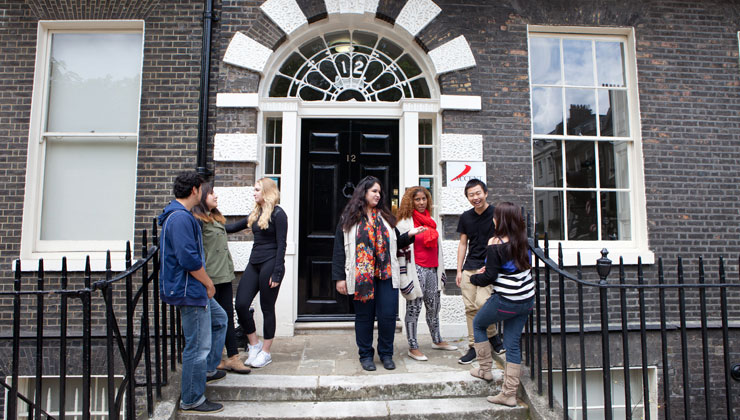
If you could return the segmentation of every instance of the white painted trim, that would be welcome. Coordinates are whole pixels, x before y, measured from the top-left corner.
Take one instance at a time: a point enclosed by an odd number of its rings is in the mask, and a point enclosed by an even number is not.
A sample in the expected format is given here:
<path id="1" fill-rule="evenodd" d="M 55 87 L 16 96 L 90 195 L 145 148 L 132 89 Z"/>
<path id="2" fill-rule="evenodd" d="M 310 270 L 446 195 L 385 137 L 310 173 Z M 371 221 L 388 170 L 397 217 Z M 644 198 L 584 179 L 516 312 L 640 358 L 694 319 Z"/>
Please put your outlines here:
<path id="1" fill-rule="evenodd" d="M 441 11 L 440 7 L 430 0 L 408 0 L 396 18 L 395 25 L 405 29 L 410 35 L 415 36 L 429 24 L 433 20 L 438 16 Z"/>
<path id="2" fill-rule="evenodd" d="M 328 14 L 358 14 L 369 13 L 374 15 L 377 11 L 379 0 L 356 0 L 352 1 L 342 0 L 325 0 L 325 6 Z"/>
<path id="3" fill-rule="evenodd" d="M 419 145 L 418 141 L 419 135 L 419 114 L 416 112 L 404 112 L 399 124 L 399 146 L 401 150 L 399 162 L 399 167 L 401 176 L 399 180 L 399 187 L 402 189 L 399 195 L 399 205 L 405 189 L 415 186 L 419 184 Z"/>
<path id="4" fill-rule="evenodd" d="M 41 205 L 45 160 L 45 149 L 42 138 L 46 116 L 51 36 L 53 32 L 62 32 L 66 31 L 78 33 L 103 32 L 110 33 L 135 31 L 142 34 L 142 72 L 143 70 L 143 50 L 146 37 L 144 20 L 40 20 L 37 25 L 35 65 L 29 122 L 28 142 L 20 252 L 23 272 L 28 267 L 37 268 L 38 258 L 44 258 L 46 269 L 56 268 L 61 269 L 61 256 L 67 256 L 68 271 L 83 271 L 86 257 L 89 253 L 94 271 L 105 270 L 105 251 L 110 250 L 114 269 L 123 268 L 124 261 L 125 241 L 40 241 Z M 131 216 L 131 226 L 135 223 L 135 211 Z M 142 89 L 139 85 L 139 108 Z M 139 125 L 138 120 L 136 136 L 138 149 L 138 129 Z M 133 243 L 133 235 L 129 240 Z"/>
<path id="5" fill-rule="evenodd" d="M 217 93 L 216 107 L 225 108 L 256 108 L 259 104 L 258 94 L 254 93 Z"/>
<path id="6" fill-rule="evenodd" d="M 441 95 L 440 100 L 440 108 L 444 110 L 457 110 L 480 111 L 482 108 L 481 96 L 467 95 Z"/>
<path id="7" fill-rule="evenodd" d="M 269 48 L 261 44 L 255 40 L 237 31 L 233 37 L 228 46 L 223 59 L 224 62 L 232 65 L 256 71 L 261 73 L 264 69 L 266 63 L 273 51 Z"/>
<path id="8" fill-rule="evenodd" d="M 225 216 L 245 216 L 249 214 L 254 207 L 254 186 L 246 186 L 244 187 L 214 187 L 214 191 L 217 195 L 219 199 L 218 210 Z"/>
<path id="9" fill-rule="evenodd" d="M 609 251 L 608 258 L 612 260 L 613 267 L 618 266 L 620 257 L 623 257 L 625 265 L 636 265 L 639 257 L 644 265 L 650 265 L 655 263 L 655 257 L 653 252 L 646 248 L 622 245 L 616 242 L 604 241 L 595 241 L 591 243 L 584 244 L 583 241 L 571 241 L 569 242 L 563 242 L 563 262 L 565 267 L 573 267 L 577 265 L 577 255 L 580 251 L 582 266 L 595 266 L 598 259 L 601 258 L 601 250 L 605 248 Z M 557 257 L 558 241 L 550 241 L 550 257 L 557 262 Z M 540 246 L 544 246 L 543 241 L 540 241 Z"/>
<path id="10" fill-rule="evenodd" d="M 439 195 L 437 200 L 439 204 L 439 213 L 442 215 L 459 215 L 472 207 L 466 198 L 464 192 L 464 188 L 456 187 L 443 187 L 438 189 Z"/>
<path id="11" fill-rule="evenodd" d="M 214 137 L 214 161 L 237 162 L 258 162 L 258 148 L 259 140 L 257 134 L 241 134 L 237 133 L 233 134 L 217 133 Z"/>
<path id="12" fill-rule="evenodd" d="M 440 148 L 440 162 L 451 161 L 470 161 L 479 162 L 483 161 L 482 139 L 482 135 L 474 134 L 466 134 L 444 133 L 441 135 Z"/>
<path id="13" fill-rule="evenodd" d="M 461 35 L 453 39 L 429 52 L 429 56 L 432 60 L 434 64 L 435 70 L 438 75 L 443 73 L 470 68 L 476 66 L 476 62 L 469 44 L 463 35 Z"/>
<path id="14" fill-rule="evenodd" d="M 308 24 L 307 19 L 299 6 L 295 0 L 267 0 L 260 7 L 265 14 L 287 34 L 289 35 L 300 27 Z"/>

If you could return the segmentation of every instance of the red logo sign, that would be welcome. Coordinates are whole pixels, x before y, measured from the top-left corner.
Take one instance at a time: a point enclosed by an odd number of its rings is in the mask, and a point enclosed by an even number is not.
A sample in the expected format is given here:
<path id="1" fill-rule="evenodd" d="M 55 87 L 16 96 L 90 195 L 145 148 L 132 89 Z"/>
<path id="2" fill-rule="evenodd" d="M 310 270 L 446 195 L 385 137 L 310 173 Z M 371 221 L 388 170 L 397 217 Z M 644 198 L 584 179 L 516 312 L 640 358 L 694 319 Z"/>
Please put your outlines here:
<path id="1" fill-rule="evenodd" d="M 462 172 L 453 178 L 452 179 L 451 181 L 454 181 L 459 179 L 463 176 L 467 174 L 471 170 L 471 166 L 466 164 Z"/>

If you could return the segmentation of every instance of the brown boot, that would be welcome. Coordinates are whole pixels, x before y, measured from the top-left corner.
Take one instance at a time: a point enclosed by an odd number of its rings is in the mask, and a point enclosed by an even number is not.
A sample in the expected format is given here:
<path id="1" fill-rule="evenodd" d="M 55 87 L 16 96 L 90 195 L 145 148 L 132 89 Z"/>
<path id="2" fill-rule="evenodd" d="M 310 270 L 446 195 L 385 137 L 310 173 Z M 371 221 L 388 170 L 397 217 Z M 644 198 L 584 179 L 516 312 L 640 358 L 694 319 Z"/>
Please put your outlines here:
<path id="1" fill-rule="evenodd" d="M 240 360 L 238 355 L 234 355 L 223 361 L 218 365 L 217 369 L 220 369 L 240 374 L 249 374 L 251 371 L 251 369 L 245 366 L 243 362 Z"/>
<path id="2" fill-rule="evenodd" d="M 517 391 L 520 381 L 520 364 L 515 364 L 506 362 L 504 381 L 502 385 L 502 390 L 498 395 L 486 397 L 488 402 L 504 405 L 512 407 L 517 405 L 517 398 L 516 400 Z"/>
<path id="3" fill-rule="evenodd" d="M 476 367 L 471 368 L 470 373 L 473 376 L 491 382 L 493 378 L 491 370 L 493 362 L 490 343 L 486 341 L 479 343 L 475 343 L 474 346 L 479 364 L 480 367 L 476 368 Z"/>

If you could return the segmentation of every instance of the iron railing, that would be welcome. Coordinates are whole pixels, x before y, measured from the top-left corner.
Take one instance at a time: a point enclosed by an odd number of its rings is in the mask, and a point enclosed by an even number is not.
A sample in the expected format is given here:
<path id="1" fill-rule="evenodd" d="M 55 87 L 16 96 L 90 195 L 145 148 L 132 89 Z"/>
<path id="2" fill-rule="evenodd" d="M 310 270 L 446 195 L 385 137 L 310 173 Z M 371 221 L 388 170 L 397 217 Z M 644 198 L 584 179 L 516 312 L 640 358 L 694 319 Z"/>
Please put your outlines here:
<path id="1" fill-rule="evenodd" d="M 533 313 L 528 320 L 523 337 L 523 350 L 531 378 L 541 396 L 546 389 L 550 408 L 554 407 L 553 368 L 558 363 L 562 381 L 562 412 L 565 419 L 569 418 L 568 370 L 580 371 L 580 419 L 588 419 L 587 369 L 599 368 L 603 374 L 603 396 L 604 419 L 611 420 L 613 415 L 611 372 L 613 368 L 624 369 L 625 419 L 633 419 L 629 369 L 636 366 L 642 369 L 642 391 L 643 417 L 650 420 L 652 414 L 669 420 L 682 410 L 686 419 L 693 418 L 709 419 L 737 415 L 738 385 L 740 378 L 740 360 L 731 360 L 731 337 L 738 341 L 738 328 L 729 326 L 727 296 L 729 290 L 740 290 L 740 283 L 727 282 L 724 258 L 717 260 L 717 283 L 706 283 L 704 258 L 698 257 L 698 282 L 687 282 L 682 259 L 678 257 L 676 282 L 667 282 L 661 257 L 652 273 L 658 279 L 648 284 L 640 258 L 632 276 L 627 276 L 622 257 L 619 262 L 619 281 L 608 281 L 612 263 L 607 257 L 608 252 L 605 248 L 595 265 L 599 281 L 585 281 L 579 252 L 575 274 L 564 270 L 562 245 L 558 244 L 557 262 L 551 259 L 549 243 L 545 233 L 542 247 L 530 232 L 529 247 L 534 257 L 533 272 L 537 293 Z M 648 322 L 645 303 L 646 293 L 659 302 L 660 349 L 648 344 Z M 658 388 L 663 392 L 657 413 L 651 413 L 648 374 L 651 357 L 653 366 L 662 366 Z M 699 352 L 691 346 L 692 353 L 701 354 L 701 359 L 690 362 L 687 320 L 688 307 L 694 319 L 698 315 L 700 333 Z M 711 328 L 708 322 L 707 291 L 719 292 L 719 306 L 710 308 L 722 324 Z M 669 345 L 669 333 L 679 335 L 681 356 L 680 379 L 671 373 L 676 345 Z M 670 311 L 666 305 L 666 294 L 674 294 L 678 309 L 676 326 L 672 327 L 667 320 Z M 721 330 L 721 350 L 714 346 L 710 349 L 708 332 Z M 598 293 L 598 311 L 592 304 L 590 308 L 584 306 L 584 290 L 593 294 Z M 560 341 L 560 361 L 553 361 L 553 338 Z M 639 314 L 639 329 L 628 326 L 629 314 Z M 614 335 L 621 336 L 621 350 L 609 347 Z M 703 396 L 704 408 L 692 404 L 692 394 Z M 687 302 L 686 291 L 698 292 L 698 301 Z M 609 323 L 609 314 L 618 311 L 620 324 Z M 619 301 L 609 300 L 609 290 L 618 289 Z M 574 348 L 577 341 L 579 353 L 568 358 L 567 349 Z M 700 373 L 702 385 L 698 386 L 689 379 Z M 721 380 L 709 378 L 712 370 L 721 372 Z M 721 364 L 714 358 L 714 366 L 710 360 L 710 350 L 714 356 L 721 353 Z M 678 381 L 678 395 L 672 394 L 673 381 Z M 630 360 L 630 354 L 640 354 L 637 364 Z M 586 314 L 593 323 L 585 329 L 584 318 Z M 612 360 L 613 353 L 621 354 L 623 360 Z M 586 340 L 595 333 L 600 336 L 600 340 Z M 683 410 L 672 409 L 673 404 L 683 404 Z M 629 337 L 630 329 L 639 339 Z M 651 325 L 651 329 L 657 332 L 658 325 Z M 553 275 L 558 287 L 553 286 Z"/>
<path id="2" fill-rule="evenodd" d="M 93 282 L 88 255 L 84 275 L 84 287 L 80 289 L 68 289 L 67 260 L 63 258 L 59 281 L 61 290 L 44 290 L 49 273 L 45 272 L 43 260 L 39 260 L 35 290 L 22 290 L 22 272 L 19 260 L 15 266 L 14 291 L 0 294 L 13 297 L 12 369 L 10 385 L 0 378 L 0 385 L 7 389 L 6 410 L 7 418 L 11 420 L 18 418 L 18 400 L 28 404 L 28 419 L 55 418 L 42 408 L 42 373 L 44 369 L 44 342 L 51 339 L 45 335 L 45 305 L 59 299 L 59 333 L 58 372 L 51 374 L 59 377 L 59 396 L 58 417 L 63 419 L 68 414 L 65 400 L 68 372 L 68 340 L 82 338 L 82 362 L 81 417 L 85 420 L 91 418 L 92 334 L 92 310 L 95 299 L 101 299 L 105 307 L 105 337 L 106 362 L 108 419 L 117 419 L 122 410 L 128 419 L 137 418 L 137 389 L 144 388 L 140 399 L 146 399 L 147 414 L 151 417 L 154 412 L 154 398 L 161 399 L 163 386 L 168 384 L 167 359 L 173 372 L 181 361 L 182 343 L 179 312 L 176 307 L 167 305 L 159 300 L 159 262 L 156 219 L 153 224 L 152 245 L 148 246 L 147 231 L 142 232 L 141 258 L 132 264 L 131 245 L 127 242 L 125 257 L 126 271 L 116 275 L 111 272 L 111 252 L 107 253 L 105 279 Z M 21 339 L 35 339 L 35 391 L 32 397 L 20 394 L 18 389 L 21 346 Z M 21 310 L 23 303 L 36 300 L 36 337 L 23 337 L 21 333 L 21 318 L 24 314 Z M 70 299 L 80 299 L 82 311 L 82 335 L 75 337 L 68 334 Z M 123 283 L 125 290 L 125 302 L 115 302 L 113 289 Z M 123 378 L 119 385 L 115 384 L 117 362 L 122 364 Z M 118 313 L 125 305 L 125 332 L 120 329 L 120 321 L 124 316 Z M 134 277 L 140 277 L 140 284 L 134 285 Z"/>

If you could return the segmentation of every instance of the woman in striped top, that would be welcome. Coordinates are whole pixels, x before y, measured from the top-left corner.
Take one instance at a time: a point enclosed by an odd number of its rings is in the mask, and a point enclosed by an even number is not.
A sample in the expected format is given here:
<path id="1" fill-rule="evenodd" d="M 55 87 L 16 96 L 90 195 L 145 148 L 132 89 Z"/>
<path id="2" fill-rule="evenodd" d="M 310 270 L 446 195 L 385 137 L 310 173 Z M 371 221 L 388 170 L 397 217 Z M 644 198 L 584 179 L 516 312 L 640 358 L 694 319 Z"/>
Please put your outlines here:
<path id="1" fill-rule="evenodd" d="M 483 287 L 493 284 L 494 292 L 477 314 L 473 320 L 475 347 L 480 367 L 471 369 L 471 375 L 491 382 L 492 378 L 491 370 L 492 364 L 491 349 L 486 332 L 488 326 L 499 321 L 504 321 L 504 346 L 507 350 L 504 380 L 500 394 L 486 398 L 489 402 L 511 406 L 516 406 L 516 395 L 519 382 L 521 357 L 520 340 L 523 328 L 532 309 L 535 290 L 530 271 L 530 253 L 527 246 L 526 227 L 520 211 L 513 203 L 505 202 L 495 206 L 493 220 L 495 227 L 494 236 L 488 241 L 486 264 L 479 273 L 471 277 L 471 284 Z"/>

